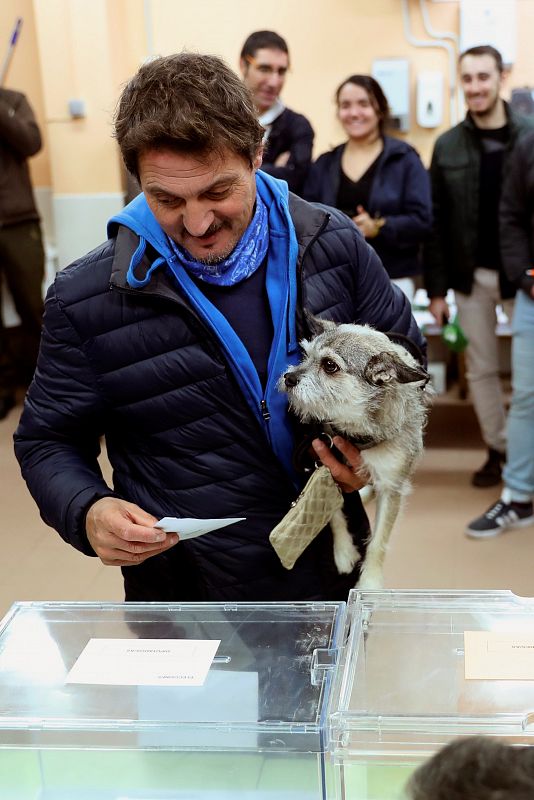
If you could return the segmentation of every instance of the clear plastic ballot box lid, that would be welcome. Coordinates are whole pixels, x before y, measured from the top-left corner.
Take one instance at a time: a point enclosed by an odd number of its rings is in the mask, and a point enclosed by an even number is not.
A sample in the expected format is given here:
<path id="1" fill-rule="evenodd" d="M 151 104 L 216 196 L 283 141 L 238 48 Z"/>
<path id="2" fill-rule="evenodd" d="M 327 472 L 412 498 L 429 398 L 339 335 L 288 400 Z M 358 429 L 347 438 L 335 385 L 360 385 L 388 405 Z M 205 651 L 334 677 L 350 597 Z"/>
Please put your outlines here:
<path id="1" fill-rule="evenodd" d="M 519 598 L 508 591 L 353 591 L 349 596 L 346 623 L 347 645 L 333 684 L 330 745 L 334 757 L 346 764 L 352 759 L 386 762 L 390 760 L 420 761 L 457 736 L 479 734 L 500 736 L 510 743 L 534 744 L 534 599 Z"/>
<path id="2" fill-rule="evenodd" d="M 345 604 L 337 603 L 192 604 L 37 602 L 15 603 L 0 624 L 0 747 L 152 748 L 178 750 L 214 750 L 323 752 L 326 745 L 328 707 L 333 674 L 342 642 Z M 98 682 L 70 682 L 70 672 L 91 640 L 126 640 L 130 652 L 140 640 L 148 652 L 163 642 L 220 641 L 201 685 L 151 685 L 152 677 L 138 682 L 129 669 L 123 671 L 130 684 L 106 684 L 108 671 L 116 682 L 123 662 L 109 650 L 92 668 L 99 672 Z"/>

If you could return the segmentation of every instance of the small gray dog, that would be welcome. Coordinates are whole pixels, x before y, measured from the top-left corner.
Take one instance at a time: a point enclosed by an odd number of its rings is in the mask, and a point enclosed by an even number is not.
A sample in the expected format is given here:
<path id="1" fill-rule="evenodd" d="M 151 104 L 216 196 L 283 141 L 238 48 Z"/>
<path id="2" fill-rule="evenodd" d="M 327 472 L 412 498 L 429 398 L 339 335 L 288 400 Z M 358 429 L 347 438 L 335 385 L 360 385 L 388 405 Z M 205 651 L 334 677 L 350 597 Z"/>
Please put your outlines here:
<path id="1" fill-rule="evenodd" d="M 290 407 L 303 422 L 320 425 L 325 434 L 342 436 L 361 450 L 362 476 L 370 476 L 377 498 L 376 516 L 358 586 L 370 589 L 382 587 L 382 568 L 387 543 L 404 498 L 410 492 L 412 476 L 423 449 L 423 433 L 431 391 L 426 387 L 430 376 L 404 347 L 393 342 L 387 335 L 367 326 L 335 323 L 315 318 L 307 318 L 314 338 L 300 342 L 305 356 L 300 364 L 291 368 L 280 378 L 279 389 L 288 393 Z M 343 511 L 337 511 L 330 522 L 333 534 L 335 562 L 339 573 L 350 573 L 360 557 L 349 532 Z"/>

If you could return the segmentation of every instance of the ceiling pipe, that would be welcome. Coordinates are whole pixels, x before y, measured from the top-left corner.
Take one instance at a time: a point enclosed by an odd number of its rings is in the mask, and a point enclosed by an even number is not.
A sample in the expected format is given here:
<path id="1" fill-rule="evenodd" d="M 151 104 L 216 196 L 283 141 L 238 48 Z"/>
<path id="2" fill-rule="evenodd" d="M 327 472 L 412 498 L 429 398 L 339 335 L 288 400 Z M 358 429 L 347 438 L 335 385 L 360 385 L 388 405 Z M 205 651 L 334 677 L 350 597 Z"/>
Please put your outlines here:
<path id="1" fill-rule="evenodd" d="M 455 103 L 455 119 L 450 121 L 452 125 L 456 123 L 463 107 L 463 94 L 459 90 L 456 65 L 457 65 L 457 57 L 459 54 L 459 36 L 455 33 L 451 31 L 439 31 L 434 28 L 430 20 L 427 3 L 427 0 L 420 0 L 420 6 L 424 27 L 427 34 L 433 38 L 442 39 L 447 39 L 453 42 L 455 50 L 453 67 L 450 72 L 450 77 L 454 76 L 454 80 L 450 85 L 450 91 Z"/>
<path id="2" fill-rule="evenodd" d="M 457 114 L 455 98 L 452 88 L 456 86 L 456 66 L 455 49 L 451 43 L 446 41 L 431 41 L 418 39 L 412 34 L 410 21 L 409 0 L 402 0 L 402 7 L 404 31 L 407 41 L 413 46 L 419 48 L 440 48 L 447 51 L 449 58 L 449 85 L 452 89 L 449 91 L 450 99 L 450 118 L 451 126 L 456 124 L 457 120 Z"/>

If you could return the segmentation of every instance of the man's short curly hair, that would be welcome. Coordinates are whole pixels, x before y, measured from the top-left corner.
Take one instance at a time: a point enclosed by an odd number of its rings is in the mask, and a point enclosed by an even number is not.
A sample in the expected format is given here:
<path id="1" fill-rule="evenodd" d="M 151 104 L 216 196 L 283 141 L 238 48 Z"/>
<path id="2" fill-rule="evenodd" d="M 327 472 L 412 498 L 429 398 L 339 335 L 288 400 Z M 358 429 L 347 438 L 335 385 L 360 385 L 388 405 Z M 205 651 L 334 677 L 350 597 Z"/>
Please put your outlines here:
<path id="1" fill-rule="evenodd" d="M 488 55 L 494 59 L 498 72 L 502 74 L 504 70 L 504 64 L 501 52 L 491 45 L 479 45 L 469 48 L 461 53 L 458 59 L 458 63 L 461 64 L 462 60 L 467 56 L 474 56 L 478 57 Z"/>
<path id="2" fill-rule="evenodd" d="M 228 150 L 240 156 L 252 164 L 261 144 L 264 131 L 257 119 L 251 95 L 237 75 L 218 57 L 184 52 L 179 54 L 155 58 L 144 64 L 126 85 L 119 100 L 115 114 L 115 133 L 126 168 L 138 179 L 138 159 L 141 154 L 152 149 L 166 149 L 189 153 L 213 153 L 221 155 Z"/>
<path id="3" fill-rule="evenodd" d="M 512 746 L 494 738 L 483 736 L 474 736 L 454 740 L 416 770 L 409 782 L 405 794 L 407 800 L 532 800 L 534 796 L 534 746 Z"/>

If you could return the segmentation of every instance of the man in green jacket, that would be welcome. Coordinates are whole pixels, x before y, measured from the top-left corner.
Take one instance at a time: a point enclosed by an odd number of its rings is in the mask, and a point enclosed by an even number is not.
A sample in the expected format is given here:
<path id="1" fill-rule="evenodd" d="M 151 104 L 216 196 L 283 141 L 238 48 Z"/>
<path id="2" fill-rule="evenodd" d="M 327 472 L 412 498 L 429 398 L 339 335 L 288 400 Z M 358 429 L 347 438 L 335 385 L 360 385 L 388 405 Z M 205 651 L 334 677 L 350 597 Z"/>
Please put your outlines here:
<path id="1" fill-rule="evenodd" d="M 468 109 L 465 119 L 437 139 L 430 168 L 432 187 L 434 223 L 432 234 L 425 248 L 424 267 L 425 285 L 430 298 L 430 310 L 440 324 L 450 316 L 446 298 L 448 288 L 454 290 L 459 322 L 469 341 L 466 351 L 466 376 L 484 441 L 488 449 L 487 461 L 472 476 L 472 484 L 481 488 L 499 484 L 506 451 L 505 410 L 499 375 L 498 345 L 496 334 L 496 306 L 500 303 L 510 318 L 515 291 L 502 270 L 499 240 L 498 212 L 502 180 L 508 156 L 521 133 L 533 127 L 534 121 L 515 115 L 500 96 L 503 77 L 503 62 L 500 52 L 488 44 L 466 50 L 459 58 L 460 79 Z"/>
<path id="2" fill-rule="evenodd" d="M 41 150 L 41 135 L 32 109 L 24 94 L 0 86 L 0 272 L 11 292 L 16 310 L 21 320 L 21 335 L 16 345 L 9 339 L 0 318 L 0 420 L 4 418 L 15 403 L 15 391 L 18 383 L 29 382 L 34 371 L 39 346 L 43 308 L 42 285 L 44 270 L 44 252 L 38 212 L 35 202 L 27 159 Z"/>

